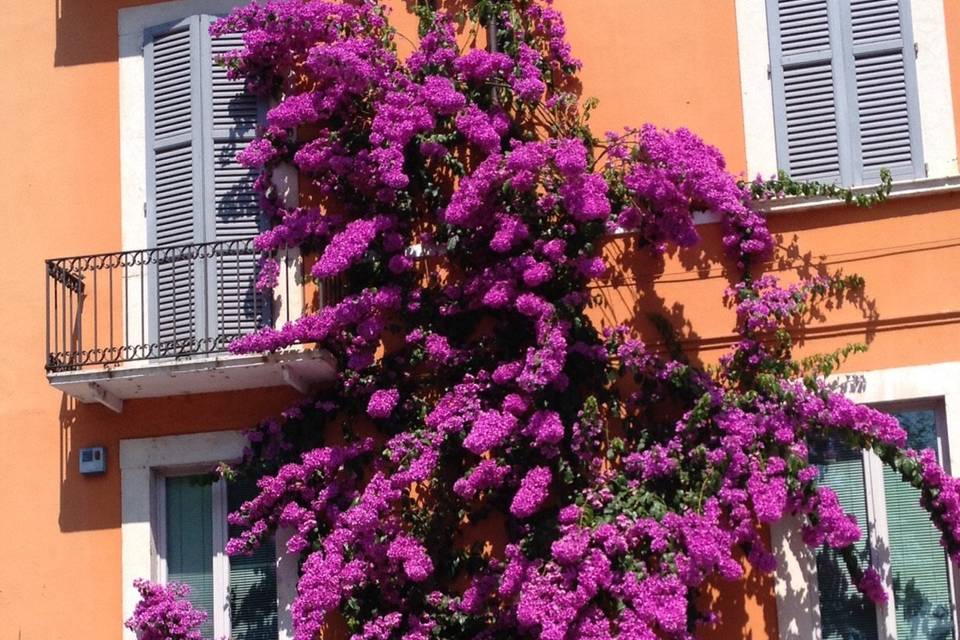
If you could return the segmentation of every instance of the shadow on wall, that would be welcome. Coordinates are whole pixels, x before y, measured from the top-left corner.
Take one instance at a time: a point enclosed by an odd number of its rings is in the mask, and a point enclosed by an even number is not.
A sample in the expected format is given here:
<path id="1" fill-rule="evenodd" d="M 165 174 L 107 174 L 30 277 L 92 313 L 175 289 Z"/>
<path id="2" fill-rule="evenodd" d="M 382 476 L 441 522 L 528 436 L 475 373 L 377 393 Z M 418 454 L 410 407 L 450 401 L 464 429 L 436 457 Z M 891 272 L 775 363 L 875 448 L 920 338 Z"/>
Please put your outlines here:
<path id="1" fill-rule="evenodd" d="M 278 415 L 296 401 L 299 395 L 288 387 L 257 389 L 255 393 L 244 391 L 157 398 L 125 401 L 122 413 L 116 413 L 99 404 L 83 404 L 63 394 L 61 401 L 58 478 L 60 490 L 59 528 L 63 532 L 74 532 L 121 528 L 121 485 L 119 443 L 121 439 L 143 438 L 223 430 L 244 430 L 254 427 L 260 420 Z M 106 473 L 95 475 L 81 475 L 79 471 L 79 452 L 83 447 L 106 446 L 107 464 Z"/>
<path id="2" fill-rule="evenodd" d="M 59 524 L 61 532 L 69 532 L 119 528 L 120 517 L 119 451 L 114 444 L 117 440 L 110 426 L 111 419 L 110 410 L 103 406 L 84 404 L 64 394 L 61 399 L 59 464 L 60 508 Z M 107 446 L 107 473 L 93 475 L 81 475 L 79 471 L 79 450 L 89 446 Z"/>
<path id="3" fill-rule="evenodd" d="M 659 354 L 686 361 L 699 367 L 730 351 L 739 338 L 735 333 L 736 317 L 732 305 L 724 303 L 724 290 L 737 284 L 740 272 L 725 255 L 720 238 L 720 225 L 705 225 L 698 228 L 703 240 L 691 248 L 671 247 L 661 256 L 638 244 L 635 236 L 614 237 L 605 242 L 603 252 L 612 268 L 607 276 L 591 286 L 594 319 L 603 327 L 624 324 Z M 790 328 L 796 348 L 803 349 L 809 341 L 840 336 L 848 342 L 871 344 L 880 331 L 922 318 L 882 318 L 868 277 L 864 291 L 848 290 L 841 296 L 826 298 L 807 310 L 802 325 Z M 787 285 L 799 279 L 856 273 L 859 259 L 852 254 L 819 255 L 803 246 L 801 236 L 805 221 L 798 226 L 790 224 L 774 229 L 777 246 L 775 260 L 756 268 L 756 275 L 767 272 Z M 870 216 L 877 220 L 900 215 L 892 206 L 879 209 L 850 211 L 841 216 L 844 220 L 865 221 Z M 878 254 L 869 259 L 884 257 L 888 254 Z"/>
<path id="4" fill-rule="evenodd" d="M 130 0 L 119 0 L 112 2 L 103 2 L 88 0 L 55 0 L 56 39 L 54 58 L 54 65 L 60 67 L 114 61 L 118 58 L 118 21 L 117 11 L 120 5 L 137 4 Z"/>
<path id="5" fill-rule="evenodd" d="M 707 592 L 701 597 L 702 610 L 719 612 L 715 625 L 702 627 L 697 633 L 699 640 L 726 640 L 739 637 L 745 640 L 777 640 L 779 636 L 776 603 L 774 593 L 774 577 L 754 570 L 741 558 L 742 563 L 745 567 L 744 579 L 731 582 L 716 581 L 709 585 Z"/>

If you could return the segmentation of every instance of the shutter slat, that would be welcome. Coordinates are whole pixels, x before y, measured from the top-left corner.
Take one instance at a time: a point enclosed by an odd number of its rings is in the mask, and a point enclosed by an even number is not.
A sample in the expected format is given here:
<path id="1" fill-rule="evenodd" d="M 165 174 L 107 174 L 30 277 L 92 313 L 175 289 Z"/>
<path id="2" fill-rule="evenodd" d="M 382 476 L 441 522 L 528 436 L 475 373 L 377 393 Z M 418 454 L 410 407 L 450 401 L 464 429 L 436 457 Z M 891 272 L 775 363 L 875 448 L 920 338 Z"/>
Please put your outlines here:
<path id="1" fill-rule="evenodd" d="M 788 69 L 784 71 L 784 111 L 786 130 L 787 159 L 790 173 L 798 178 L 807 178 L 836 175 L 839 171 L 838 156 L 838 143 L 836 135 L 823 135 L 836 130 L 836 109 L 831 63 L 825 62 L 798 69 Z"/>
<path id="2" fill-rule="evenodd" d="M 789 55 L 823 49 L 830 48 L 829 31 L 829 14 L 826 0 L 817 0 L 802 2 L 792 2 L 781 0 L 778 7 L 779 11 L 780 38 L 782 54 Z"/>
<path id="3" fill-rule="evenodd" d="M 851 25 L 853 37 L 853 43 L 856 45 L 901 38 L 901 24 L 899 12 L 899 0 L 871 0 L 863 2 L 851 2 Z"/>
<path id="4" fill-rule="evenodd" d="M 212 68 L 212 108 L 213 128 L 218 129 L 227 129 L 253 136 L 258 120 L 258 105 L 256 96 L 246 92 L 243 79 L 228 79 L 226 68 L 214 61 Z M 216 58 L 243 46 L 242 34 L 229 34 L 212 40 L 211 45 L 212 54 Z"/>
<path id="5" fill-rule="evenodd" d="M 258 198 L 253 190 L 254 172 L 236 163 L 236 155 L 246 142 L 219 141 L 214 143 L 215 232 L 217 241 L 243 241 L 257 235 L 262 228 Z M 269 315 L 266 300 L 255 291 L 258 259 L 251 247 L 244 255 L 225 255 L 216 259 L 216 272 L 218 296 L 217 323 L 219 336 L 232 336 L 254 330 L 267 320 Z M 227 248 L 250 247 L 249 243 L 238 243 Z"/>

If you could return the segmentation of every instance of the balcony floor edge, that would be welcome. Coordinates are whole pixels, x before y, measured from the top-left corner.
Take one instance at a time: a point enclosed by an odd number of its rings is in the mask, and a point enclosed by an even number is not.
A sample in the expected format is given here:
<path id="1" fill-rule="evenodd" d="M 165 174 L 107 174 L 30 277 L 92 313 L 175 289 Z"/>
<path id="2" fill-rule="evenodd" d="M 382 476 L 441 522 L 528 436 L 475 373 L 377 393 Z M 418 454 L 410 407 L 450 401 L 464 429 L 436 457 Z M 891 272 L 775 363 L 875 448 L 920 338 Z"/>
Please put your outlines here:
<path id="1" fill-rule="evenodd" d="M 336 374 L 336 363 L 332 355 L 324 350 L 300 350 L 276 353 L 235 356 L 195 357 L 181 360 L 148 362 L 114 368 L 48 373 L 47 377 L 50 385 L 83 403 L 100 403 L 117 412 L 122 411 L 123 400 L 222 392 L 290 385 L 305 394 L 316 386 L 333 379 Z"/>

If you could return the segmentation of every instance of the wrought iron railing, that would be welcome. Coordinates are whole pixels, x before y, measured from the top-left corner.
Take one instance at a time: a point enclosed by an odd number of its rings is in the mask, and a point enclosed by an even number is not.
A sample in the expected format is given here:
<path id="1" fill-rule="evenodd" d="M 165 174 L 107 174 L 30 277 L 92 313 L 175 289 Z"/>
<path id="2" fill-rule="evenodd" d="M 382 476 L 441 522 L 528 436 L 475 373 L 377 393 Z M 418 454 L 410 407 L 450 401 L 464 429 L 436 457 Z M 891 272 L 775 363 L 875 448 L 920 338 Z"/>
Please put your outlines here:
<path id="1" fill-rule="evenodd" d="M 278 288 L 259 292 L 255 285 L 260 272 L 260 255 L 250 239 L 216 242 L 46 260 L 46 371 L 61 372 L 96 366 L 115 366 L 130 362 L 192 357 L 226 352 L 233 339 L 265 326 L 276 326 L 300 316 L 306 307 L 303 262 L 295 252 L 283 252 L 274 256 L 281 264 Z M 313 304 L 328 304 L 340 296 L 338 281 L 318 283 Z"/>

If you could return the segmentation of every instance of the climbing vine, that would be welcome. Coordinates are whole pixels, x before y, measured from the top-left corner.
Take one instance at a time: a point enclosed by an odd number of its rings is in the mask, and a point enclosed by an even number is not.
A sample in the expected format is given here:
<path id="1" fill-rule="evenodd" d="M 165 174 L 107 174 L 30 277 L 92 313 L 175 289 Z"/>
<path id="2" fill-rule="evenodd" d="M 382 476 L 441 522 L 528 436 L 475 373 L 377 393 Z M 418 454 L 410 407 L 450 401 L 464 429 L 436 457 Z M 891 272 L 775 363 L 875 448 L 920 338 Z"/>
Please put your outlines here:
<path id="1" fill-rule="evenodd" d="M 233 343 L 235 353 L 274 351 L 299 343 L 314 344 L 336 358 L 338 375 L 327 388 L 249 432 L 250 446 L 242 463 L 221 473 L 256 478 L 259 494 L 229 519 L 244 532 L 228 544 L 229 554 L 247 554 L 284 527 L 292 531 L 285 550 L 302 558 L 293 616 L 297 640 L 314 640 L 327 624 L 345 624 L 355 640 L 489 638 L 689 638 L 714 615 L 696 606 L 706 581 L 741 579 L 746 561 L 764 573 L 775 567 L 762 527 L 790 515 L 801 519 L 806 544 L 848 550 L 863 534 L 831 489 L 819 485 L 808 442 L 832 438 L 873 451 L 918 488 L 951 556 L 960 554 L 960 487 L 938 467 L 933 453 L 905 450 L 906 434 L 894 418 L 846 399 L 826 386 L 823 379 L 856 348 L 795 362 L 791 337 L 813 305 L 863 288 L 856 276 L 821 277 L 787 286 L 757 271 L 774 252 L 774 240 L 753 201 L 770 197 L 824 195 L 864 206 L 881 201 L 889 191 L 889 175 L 874 195 L 792 181 L 785 175 L 743 184 L 727 171 L 720 152 L 686 129 L 665 131 L 648 124 L 596 137 L 589 127 L 590 102 L 570 92 L 579 64 L 566 40 L 563 19 L 547 0 L 482 0 L 455 14 L 416 1 L 420 35 L 411 55 L 401 56 L 386 6 L 375 0 L 274 0 L 238 9 L 212 26 L 213 35 L 242 31 L 245 46 L 222 61 L 255 92 L 275 100 L 262 133 L 238 158 L 259 173 L 257 192 L 274 225 L 255 241 L 265 256 L 259 287 L 274 287 L 280 269 L 270 256 L 287 247 L 303 251 L 315 282 L 341 281 L 342 298 L 282 327 L 262 329 Z M 725 301 L 736 310 L 739 340 L 716 368 L 706 370 L 649 348 L 625 327 L 598 328 L 588 317 L 590 284 L 619 268 L 599 251 L 606 235 L 625 232 L 643 250 L 659 252 L 700 242 L 693 215 L 701 210 L 720 215 L 725 252 L 738 271 Z M 284 204 L 273 177 L 280 166 L 294 166 L 305 186 L 299 206 Z M 859 567 L 850 552 L 853 581 L 874 601 L 887 597 L 877 574 Z M 495 46 L 477 46 L 485 34 L 496 34 Z"/>

